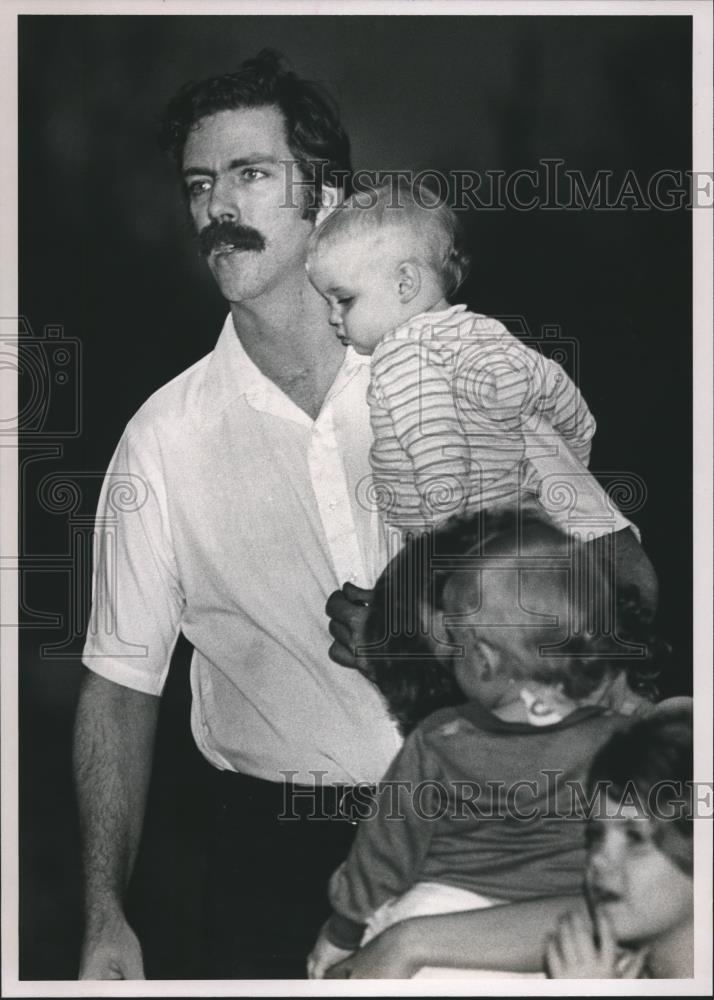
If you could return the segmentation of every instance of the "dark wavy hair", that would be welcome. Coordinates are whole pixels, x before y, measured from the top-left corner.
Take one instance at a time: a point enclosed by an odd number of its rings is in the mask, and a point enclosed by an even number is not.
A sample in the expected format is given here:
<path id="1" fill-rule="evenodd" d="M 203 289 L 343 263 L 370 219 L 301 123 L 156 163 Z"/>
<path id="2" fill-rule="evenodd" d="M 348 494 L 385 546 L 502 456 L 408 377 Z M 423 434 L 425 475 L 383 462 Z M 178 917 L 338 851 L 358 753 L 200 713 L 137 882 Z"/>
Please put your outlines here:
<path id="1" fill-rule="evenodd" d="M 533 568 L 533 553 L 538 552 L 539 567 L 548 569 L 548 554 L 557 560 L 551 567 L 562 567 L 564 555 L 570 567 L 586 556 L 592 585 L 584 592 L 579 586 L 570 586 L 570 611 L 592 619 L 592 603 L 615 603 L 613 629 L 582 630 L 559 645 L 557 658 L 546 655 L 553 630 L 533 629 L 533 664 L 513 664 L 513 676 L 529 677 L 551 685 L 561 684 L 566 695 L 578 701 L 598 689 L 606 676 L 626 672 L 630 687 L 653 699 L 656 694 L 653 682 L 670 650 L 653 632 L 651 616 L 634 586 L 617 588 L 614 563 L 603 555 L 595 560 L 590 557 L 591 550 L 566 536 L 555 525 L 528 511 L 509 510 L 460 516 L 431 531 L 413 535 L 385 569 L 376 585 L 367 625 L 367 658 L 372 680 L 383 695 L 391 713 L 405 734 L 435 709 L 460 704 L 466 699 L 456 683 L 452 666 L 454 649 L 443 641 L 437 646 L 433 625 L 436 615 L 444 611 L 444 590 L 453 575 L 456 586 L 469 587 L 495 556 L 519 569 Z"/>
<path id="2" fill-rule="evenodd" d="M 221 111 L 273 106 L 279 109 L 284 118 L 287 143 L 306 181 L 314 184 L 314 196 L 305 212 L 306 217 L 313 218 L 319 206 L 323 184 L 341 189 L 346 196 L 350 194 L 352 169 L 349 138 L 340 122 L 335 104 L 325 89 L 318 84 L 301 78 L 286 68 L 281 54 L 271 49 L 262 49 L 256 57 L 245 61 L 233 72 L 184 85 L 169 103 L 159 126 L 159 143 L 180 168 L 185 144 L 189 133 L 203 119 Z"/>
<path id="3" fill-rule="evenodd" d="M 665 704 L 650 716 L 638 721 L 626 729 L 613 735 L 594 757 L 590 770 L 588 782 L 591 790 L 604 783 L 613 799 L 622 801 L 628 793 L 628 786 L 633 786 L 641 803 L 662 813 L 671 807 L 671 820 L 655 828 L 655 839 L 683 870 L 691 874 L 693 855 L 692 843 L 693 825 L 692 777 L 693 773 L 693 736 L 691 708 L 679 707 L 668 711 Z M 672 839 L 668 834 L 668 826 L 679 834 L 681 839 Z M 649 801 L 656 790 L 656 803 Z"/>

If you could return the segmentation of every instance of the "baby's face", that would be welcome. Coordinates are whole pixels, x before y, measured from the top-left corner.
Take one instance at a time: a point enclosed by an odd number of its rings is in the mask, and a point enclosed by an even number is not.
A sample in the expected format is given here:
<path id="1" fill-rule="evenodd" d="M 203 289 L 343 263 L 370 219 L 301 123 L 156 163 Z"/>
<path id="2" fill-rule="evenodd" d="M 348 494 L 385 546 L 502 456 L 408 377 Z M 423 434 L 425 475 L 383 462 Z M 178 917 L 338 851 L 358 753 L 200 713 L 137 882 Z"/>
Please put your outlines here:
<path id="1" fill-rule="evenodd" d="M 350 345 L 360 354 L 371 355 L 383 336 L 403 321 L 403 310 L 399 298 L 399 283 L 393 266 L 363 245 L 344 243 L 335 247 L 320 250 L 308 260 L 308 273 L 311 283 L 330 305 L 329 322 L 335 327 L 337 335 L 342 342 Z"/>
<path id="2" fill-rule="evenodd" d="M 634 805 L 619 806 L 607 797 L 607 813 L 619 812 L 609 818 L 591 819 L 588 829 L 588 848 L 587 889 L 593 904 L 609 918 L 618 942 L 629 943 L 649 941 L 692 919 L 693 907 L 693 882 L 655 842 L 655 823 L 668 822 L 641 816 Z"/>

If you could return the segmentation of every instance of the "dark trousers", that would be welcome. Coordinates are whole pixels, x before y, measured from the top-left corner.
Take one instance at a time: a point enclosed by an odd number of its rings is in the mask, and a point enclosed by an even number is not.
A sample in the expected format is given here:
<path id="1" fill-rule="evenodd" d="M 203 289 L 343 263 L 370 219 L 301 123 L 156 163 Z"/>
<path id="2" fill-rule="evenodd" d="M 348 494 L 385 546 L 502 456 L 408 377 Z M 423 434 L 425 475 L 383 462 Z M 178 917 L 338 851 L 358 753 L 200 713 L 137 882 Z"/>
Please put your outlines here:
<path id="1" fill-rule="evenodd" d="M 202 977 L 231 979 L 306 978 L 306 960 L 320 929 L 330 912 L 327 894 L 328 878 L 347 855 L 357 828 L 338 814 L 344 789 L 314 789 L 270 782 L 226 772 L 215 772 L 215 823 L 209 847 L 204 923 L 205 930 Z"/>

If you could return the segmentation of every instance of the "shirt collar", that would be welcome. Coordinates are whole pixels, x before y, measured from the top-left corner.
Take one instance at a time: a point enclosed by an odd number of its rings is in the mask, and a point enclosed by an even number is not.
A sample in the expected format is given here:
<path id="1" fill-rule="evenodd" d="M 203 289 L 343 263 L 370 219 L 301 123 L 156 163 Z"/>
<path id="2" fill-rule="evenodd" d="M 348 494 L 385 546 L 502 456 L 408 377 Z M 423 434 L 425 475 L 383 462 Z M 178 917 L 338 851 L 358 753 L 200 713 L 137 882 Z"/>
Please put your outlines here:
<path id="1" fill-rule="evenodd" d="M 559 722 L 544 726 L 536 726 L 523 722 L 510 722 L 502 720 L 484 708 L 474 699 L 458 706 L 456 710 L 464 717 L 481 728 L 491 732 L 527 735 L 535 735 L 567 729 L 586 719 L 605 714 L 606 710 L 603 706 L 595 705 L 586 705 L 578 708 Z"/>
<path id="2" fill-rule="evenodd" d="M 426 311 L 418 314 L 411 318 L 399 327 L 387 333 L 382 342 L 405 339 L 412 337 L 425 329 L 431 331 L 440 327 L 449 327 L 453 319 L 468 308 L 465 304 L 455 304 L 446 309 L 437 311 Z"/>
<path id="3" fill-rule="evenodd" d="M 250 358 L 241 343 L 234 326 L 232 315 L 228 313 L 213 352 L 210 357 L 204 379 L 201 406 L 205 416 L 218 415 L 230 402 L 242 397 L 262 398 L 267 391 L 274 390 L 273 384 L 260 370 Z M 346 351 L 342 366 L 337 375 L 331 394 L 343 386 L 361 369 L 370 362 L 370 357 L 358 354 L 350 345 Z"/>

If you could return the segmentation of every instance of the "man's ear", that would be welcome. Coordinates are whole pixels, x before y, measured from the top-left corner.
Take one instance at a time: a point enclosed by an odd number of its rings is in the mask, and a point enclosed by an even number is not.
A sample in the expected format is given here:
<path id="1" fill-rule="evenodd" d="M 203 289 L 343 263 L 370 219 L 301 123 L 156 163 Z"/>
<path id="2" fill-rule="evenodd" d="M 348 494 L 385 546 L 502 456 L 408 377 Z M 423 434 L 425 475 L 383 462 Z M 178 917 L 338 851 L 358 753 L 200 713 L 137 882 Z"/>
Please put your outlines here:
<path id="1" fill-rule="evenodd" d="M 316 215 L 315 221 L 315 225 L 319 225 L 330 213 L 342 203 L 343 199 L 343 191 L 339 188 L 323 185 L 321 193 L 321 203 Z"/>
<path id="2" fill-rule="evenodd" d="M 398 293 L 401 304 L 407 304 L 415 298 L 419 293 L 421 289 L 421 273 L 417 264 L 412 261 L 403 261 L 398 268 Z"/>

